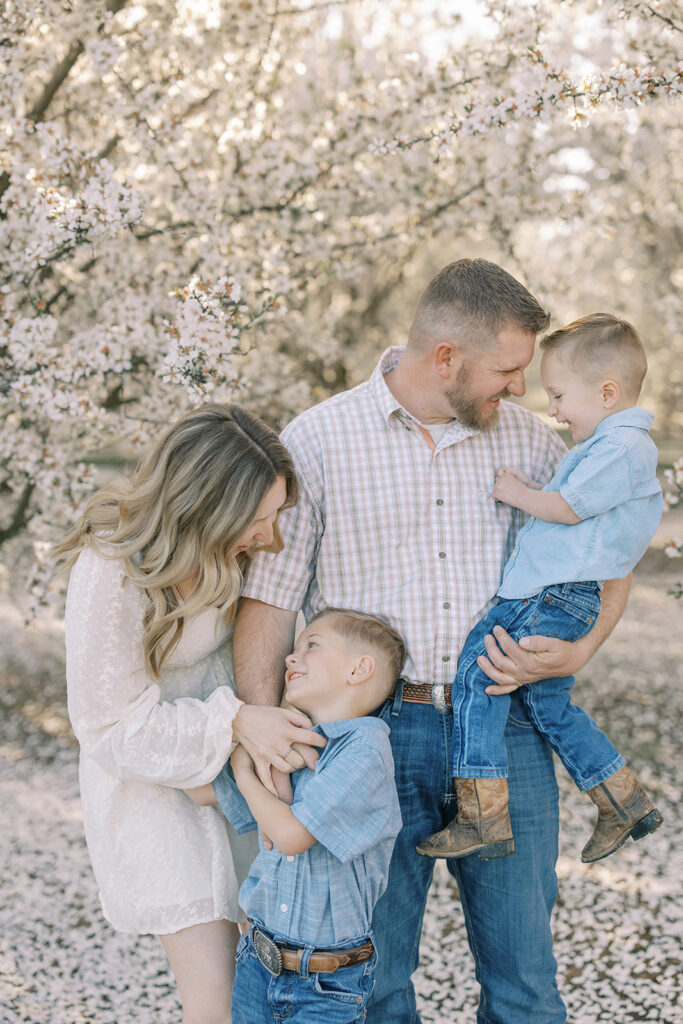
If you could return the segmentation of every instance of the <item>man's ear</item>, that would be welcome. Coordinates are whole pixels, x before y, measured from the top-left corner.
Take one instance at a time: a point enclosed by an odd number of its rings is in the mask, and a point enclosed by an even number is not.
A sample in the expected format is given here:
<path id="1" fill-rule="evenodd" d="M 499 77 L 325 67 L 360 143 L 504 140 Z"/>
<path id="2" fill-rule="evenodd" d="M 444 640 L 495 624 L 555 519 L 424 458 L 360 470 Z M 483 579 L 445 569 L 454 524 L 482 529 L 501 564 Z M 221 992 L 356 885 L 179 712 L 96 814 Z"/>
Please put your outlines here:
<path id="1" fill-rule="evenodd" d="M 603 381 L 600 388 L 603 406 L 608 409 L 613 408 L 617 403 L 621 396 L 621 388 L 618 382 L 611 379 Z"/>
<path id="2" fill-rule="evenodd" d="M 347 681 L 351 685 L 356 685 L 365 682 L 374 675 L 376 666 L 374 657 L 367 655 L 363 655 L 356 661 Z"/>
<path id="3" fill-rule="evenodd" d="M 444 341 L 439 343 L 434 350 L 434 364 L 437 375 L 443 379 L 450 379 L 460 368 L 464 360 L 464 356 L 461 350 L 449 342 Z"/>

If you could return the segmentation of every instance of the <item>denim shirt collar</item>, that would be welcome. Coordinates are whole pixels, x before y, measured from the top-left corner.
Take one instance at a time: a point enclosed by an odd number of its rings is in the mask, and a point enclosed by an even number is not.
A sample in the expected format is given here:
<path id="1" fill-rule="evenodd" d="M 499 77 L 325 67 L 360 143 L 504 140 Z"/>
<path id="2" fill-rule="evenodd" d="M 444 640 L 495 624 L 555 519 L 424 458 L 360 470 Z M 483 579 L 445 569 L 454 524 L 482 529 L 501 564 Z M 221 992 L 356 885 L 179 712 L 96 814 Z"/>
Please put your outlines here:
<path id="1" fill-rule="evenodd" d="M 389 733 L 389 728 L 381 719 L 369 716 L 362 716 L 362 717 L 340 720 L 324 723 L 320 723 L 314 726 L 314 730 L 330 739 L 335 738 L 361 730 L 376 730 L 378 729 L 388 735 Z"/>
<path id="2" fill-rule="evenodd" d="M 621 427 L 634 427 L 649 431 L 654 419 L 654 414 L 642 409 L 636 407 L 632 407 L 612 414 L 600 422 L 596 428 L 593 436 L 601 435 L 613 429 Z"/>

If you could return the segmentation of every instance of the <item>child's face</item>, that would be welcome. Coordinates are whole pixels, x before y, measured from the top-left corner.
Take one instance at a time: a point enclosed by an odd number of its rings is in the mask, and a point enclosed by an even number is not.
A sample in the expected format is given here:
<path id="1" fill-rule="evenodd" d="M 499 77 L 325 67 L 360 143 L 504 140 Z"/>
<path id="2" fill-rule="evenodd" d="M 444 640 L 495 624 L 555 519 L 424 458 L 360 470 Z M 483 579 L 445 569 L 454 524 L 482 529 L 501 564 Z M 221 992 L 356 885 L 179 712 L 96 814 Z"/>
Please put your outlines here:
<path id="1" fill-rule="evenodd" d="M 340 708 L 340 717 L 347 717 L 342 706 L 346 696 L 346 684 L 358 659 L 358 655 L 351 647 L 346 639 L 332 629 L 332 622 L 322 617 L 305 628 L 297 639 L 293 651 L 285 660 L 287 669 L 285 678 L 286 686 L 285 695 L 287 700 L 318 721 L 324 713 L 326 720 L 334 720 L 329 716 L 337 717 L 335 709 Z"/>
<path id="2" fill-rule="evenodd" d="M 601 384 L 588 382 L 568 367 L 565 361 L 556 352 L 543 352 L 541 364 L 541 379 L 549 400 L 548 411 L 558 422 L 567 425 L 573 439 L 577 443 L 591 437 L 599 423 L 614 410 L 605 407 Z"/>

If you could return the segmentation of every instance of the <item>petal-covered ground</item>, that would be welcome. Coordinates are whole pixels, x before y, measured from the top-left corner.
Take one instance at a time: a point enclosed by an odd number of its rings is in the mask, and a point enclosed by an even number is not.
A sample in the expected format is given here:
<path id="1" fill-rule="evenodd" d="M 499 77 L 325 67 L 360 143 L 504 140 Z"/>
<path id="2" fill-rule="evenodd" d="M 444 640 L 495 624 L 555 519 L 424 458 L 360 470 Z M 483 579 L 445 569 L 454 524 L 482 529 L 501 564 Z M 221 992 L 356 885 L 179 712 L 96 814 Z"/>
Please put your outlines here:
<path id="1" fill-rule="evenodd" d="M 654 549 L 640 566 L 627 612 L 609 641 L 582 673 L 576 686 L 580 699 L 638 771 L 666 818 L 660 831 L 595 865 L 580 865 L 580 851 L 592 827 L 593 807 L 558 767 L 562 804 L 560 896 L 554 922 L 560 981 L 572 1024 L 651 1022 L 681 1024 L 680 990 L 683 907 L 680 894 L 683 869 L 676 809 L 683 782 L 680 735 L 683 707 L 683 603 L 666 595 L 680 565 Z M 128 1024 L 176 1024 L 181 1014 L 158 940 L 114 933 L 102 919 L 82 833 L 78 796 L 77 749 L 67 723 L 59 624 L 43 633 L 22 632 L 20 616 L 7 603 L 0 628 L 0 803 L 2 818 L 0 838 L 0 1023 L 5 1024 Z M 456 890 L 439 866 L 429 902 L 417 985 L 424 1024 L 473 1024 L 478 991 Z"/>

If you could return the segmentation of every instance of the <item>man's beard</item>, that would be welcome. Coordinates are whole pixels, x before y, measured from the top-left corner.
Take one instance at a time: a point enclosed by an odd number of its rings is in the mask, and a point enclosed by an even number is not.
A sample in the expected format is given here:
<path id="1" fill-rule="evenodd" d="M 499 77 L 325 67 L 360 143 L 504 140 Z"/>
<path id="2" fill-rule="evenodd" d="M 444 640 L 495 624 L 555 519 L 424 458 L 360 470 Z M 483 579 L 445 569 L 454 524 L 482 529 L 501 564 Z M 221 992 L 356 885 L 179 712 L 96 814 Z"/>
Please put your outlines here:
<path id="1" fill-rule="evenodd" d="M 470 378 L 469 365 L 464 363 L 453 385 L 445 394 L 457 419 L 468 428 L 487 432 L 497 425 L 499 418 L 499 409 L 485 406 L 485 400 L 473 396 L 469 389 Z M 510 397 L 510 393 L 505 389 L 488 400 Z"/>

